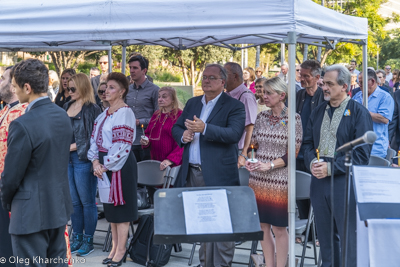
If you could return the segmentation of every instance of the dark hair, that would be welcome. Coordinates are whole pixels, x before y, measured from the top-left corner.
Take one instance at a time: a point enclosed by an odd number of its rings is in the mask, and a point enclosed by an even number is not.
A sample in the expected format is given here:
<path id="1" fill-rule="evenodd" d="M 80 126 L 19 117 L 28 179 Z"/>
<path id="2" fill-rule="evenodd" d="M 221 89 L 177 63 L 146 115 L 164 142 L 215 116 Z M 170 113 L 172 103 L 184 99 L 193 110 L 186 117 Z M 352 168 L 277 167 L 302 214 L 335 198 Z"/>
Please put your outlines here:
<path id="1" fill-rule="evenodd" d="M 149 62 L 147 58 L 146 58 L 141 55 L 137 55 L 130 57 L 130 60 L 129 58 L 128 64 L 135 61 L 138 61 L 142 70 L 144 69 L 148 69 Z"/>
<path id="2" fill-rule="evenodd" d="M 99 68 L 95 67 L 93 67 L 89 70 L 92 71 L 96 71 L 100 72 Z"/>
<path id="3" fill-rule="evenodd" d="M 34 94 L 47 93 L 48 89 L 49 80 L 49 76 L 47 67 L 39 60 L 35 59 L 28 59 L 20 62 L 15 65 L 11 72 L 11 79 L 15 78 L 14 79 L 18 86 L 22 89 L 25 83 L 30 85 L 32 89 Z"/>
<path id="4" fill-rule="evenodd" d="M 310 69 L 312 76 L 315 77 L 318 75 L 321 75 L 322 68 L 319 62 L 315 60 L 306 60 L 299 66 L 303 69 Z"/>
<path id="5" fill-rule="evenodd" d="M 122 96 L 123 100 L 125 98 L 129 90 L 129 84 L 127 79 L 125 75 L 121 73 L 113 72 L 112 72 L 108 74 L 107 78 L 107 82 L 112 80 L 116 82 L 122 89 L 125 89 L 125 91 Z"/>
<path id="6" fill-rule="evenodd" d="M 15 66 L 13 65 L 11 66 L 6 67 L 5 71 L 6 70 L 8 70 L 13 68 Z"/>
<path id="7" fill-rule="evenodd" d="M 354 59 L 353 58 L 350 62 L 350 63 L 354 62 L 357 66 L 357 61 Z"/>

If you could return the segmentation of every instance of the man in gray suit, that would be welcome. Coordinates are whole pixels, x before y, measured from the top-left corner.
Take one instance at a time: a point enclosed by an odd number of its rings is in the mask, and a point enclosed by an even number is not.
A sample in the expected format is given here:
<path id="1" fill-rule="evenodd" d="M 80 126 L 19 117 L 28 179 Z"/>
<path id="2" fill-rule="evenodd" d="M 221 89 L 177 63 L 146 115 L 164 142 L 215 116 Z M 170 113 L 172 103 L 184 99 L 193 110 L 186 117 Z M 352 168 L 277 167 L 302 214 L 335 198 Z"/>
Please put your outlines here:
<path id="1" fill-rule="evenodd" d="M 7 141 L 8 149 L 5 159 L 5 165 L 1 181 L 1 198 L 3 207 L 11 213 L 9 232 L 11 236 L 14 256 L 25 260 L 21 263 L 17 263 L 16 266 L 67 266 L 66 253 L 66 245 L 64 235 L 66 225 L 72 212 L 72 206 L 68 182 L 68 165 L 70 144 L 72 139 L 72 128 L 66 112 L 53 103 L 47 96 L 48 76 L 48 70 L 43 63 L 34 58 L 19 62 L 13 69 L 11 75 L 13 87 L 18 98 L 21 103 L 29 102 L 24 115 L 11 122 Z"/>
<path id="2" fill-rule="evenodd" d="M 223 92 L 226 86 L 227 72 L 221 65 L 212 64 L 207 66 L 203 73 L 202 86 L 204 96 L 194 97 L 188 101 L 181 115 L 172 130 L 172 134 L 179 146 L 184 147 L 183 160 L 180 173 L 175 183 L 177 187 L 232 186 L 239 185 L 239 178 L 237 165 L 238 159 L 238 143 L 242 136 L 245 126 L 246 113 L 243 103 L 229 96 Z M 202 244 L 199 252 L 200 266 L 215 267 L 224 267 L 231 266 L 234 254 L 234 242 L 219 242 L 213 243 Z"/>

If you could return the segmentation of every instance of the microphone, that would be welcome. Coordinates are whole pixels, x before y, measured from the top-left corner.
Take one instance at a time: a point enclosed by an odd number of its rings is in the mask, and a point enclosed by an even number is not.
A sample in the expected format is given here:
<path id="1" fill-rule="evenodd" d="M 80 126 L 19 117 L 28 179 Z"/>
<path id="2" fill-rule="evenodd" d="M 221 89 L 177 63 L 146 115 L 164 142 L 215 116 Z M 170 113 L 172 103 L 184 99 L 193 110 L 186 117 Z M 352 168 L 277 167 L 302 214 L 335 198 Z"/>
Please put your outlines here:
<path id="1" fill-rule="evenodd" d="M 365 143 L 368 144 L 373 144 L 377 138 L 377 135 L 372 131 L 367 131 L 364 135 L 354 140 L 343 145 L 336 150 L 337 154 L 339 152 L 345 152 L 353 149 L 355 146 L 360 145 Z"/>

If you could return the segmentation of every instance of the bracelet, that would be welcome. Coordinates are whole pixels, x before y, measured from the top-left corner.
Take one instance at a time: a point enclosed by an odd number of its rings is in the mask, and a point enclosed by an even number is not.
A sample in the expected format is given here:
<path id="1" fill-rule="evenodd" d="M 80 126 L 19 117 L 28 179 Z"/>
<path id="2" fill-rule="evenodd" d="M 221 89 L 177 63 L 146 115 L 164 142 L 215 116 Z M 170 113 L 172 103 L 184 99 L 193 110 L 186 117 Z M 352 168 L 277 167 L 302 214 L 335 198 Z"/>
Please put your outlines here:
<path id="1" fill-rule="evenodd" d="M 239 156 L 241 156 L 245 158 L 247 161 L 249 158 L 241 153 Z"/>
<path id="2" fill-rule="evenodd" d="M 274 168 L 274 164 L 271 160 L 270 162 L 271 170 L 275 169 Z"/>

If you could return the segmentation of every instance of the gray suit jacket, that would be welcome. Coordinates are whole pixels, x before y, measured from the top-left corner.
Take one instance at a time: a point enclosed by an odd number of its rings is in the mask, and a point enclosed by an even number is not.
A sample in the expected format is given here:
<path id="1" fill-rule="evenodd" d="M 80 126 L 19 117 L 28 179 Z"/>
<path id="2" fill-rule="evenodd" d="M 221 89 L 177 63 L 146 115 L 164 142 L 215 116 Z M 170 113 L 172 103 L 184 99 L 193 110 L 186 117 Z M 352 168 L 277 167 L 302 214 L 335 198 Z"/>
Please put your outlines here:
<path id="1" fill-rule="evenodd" d="M 10 234 L 20 235 L 34 233 L 44 230 L 58 228 L 67 224 L 73 209 L 69 190 L 68 175 L 69 150 L 72 138 L 72 129 L 70 120 L 65 111 L 46 98 L 35 103 L 28 112 L 12 122 L 9 127 L 9 133 L 7 142 L 8 148 L 5 160 L 5 167 L 1 177 L 1 198 L 4 209 L 11 210 L 10 226 L 9 230 Z"/>

